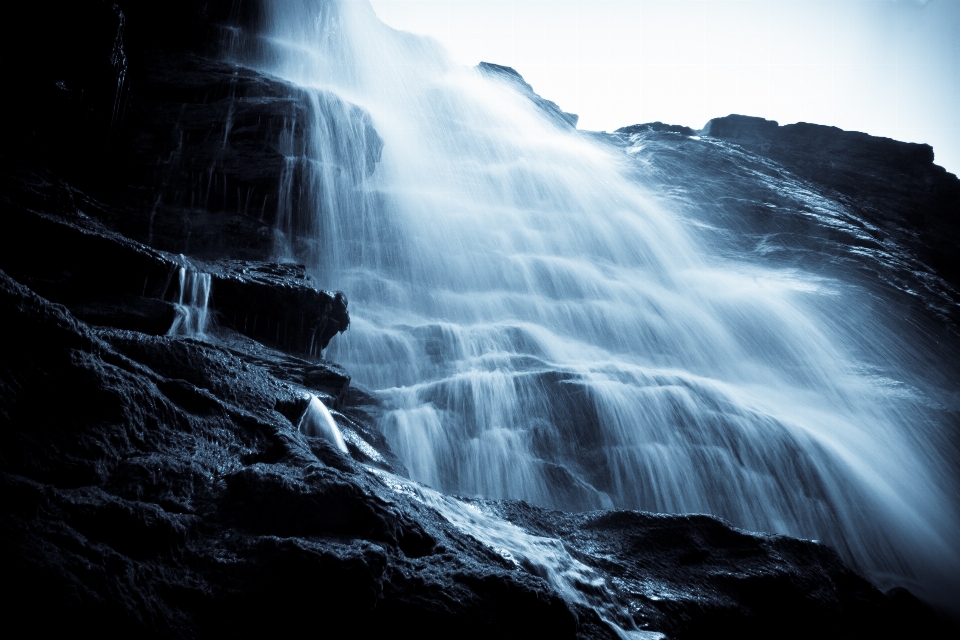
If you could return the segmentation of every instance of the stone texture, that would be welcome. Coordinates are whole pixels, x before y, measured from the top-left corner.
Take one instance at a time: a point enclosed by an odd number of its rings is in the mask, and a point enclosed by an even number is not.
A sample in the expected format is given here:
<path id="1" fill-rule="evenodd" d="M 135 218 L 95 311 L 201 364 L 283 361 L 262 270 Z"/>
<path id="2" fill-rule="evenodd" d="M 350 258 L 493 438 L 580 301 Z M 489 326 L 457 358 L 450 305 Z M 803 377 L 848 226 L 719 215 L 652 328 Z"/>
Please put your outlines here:
<path id="1" fill-rule="evenodd" d="M 879 241 L 891 235 L 956 289 L 960 289 L 960 197 L 960 179 L 934 163 L 934 150 L 927 144 L 907 143 L 827 126 L 805 123 L 779 126 L 775 121 L 732 115 L 709 121 L 703 131 L 704 135 L 731 141 L 747 150 L 775 161 L 796 175 L 835 193 L 842 201 L 875 226 Z"/>
<path id="2" fill-rule="evenodd" d="M 404 497 L 323 440 L 302 435 L 280 409 L 293 407 L 305 389 L 282 381 L 224 349 L 192 340 L 89 327 L 3 274 L 0 307 L 6 324 L 21 337 L 2 346 L 0 441 L 5 502 L 1 531 L 5 576 L 19 587 L 4 603 L 4 616 L 46 631 L 88 630 L 111 636 L 133 633 L 177 638 L 291 631 L 318 619 L 346 619 L 357 632 L 380 632 L 399 624 L 415 625 L 434 638 L 462 629 L 521 638 L 538 628 L 558 637 L 575 637 L 578 616 L 539 578 L 507 569 L 491 560 L 491 552 L 412 499 Z M 42 615 L 52 601 L 60 615 Z"/>
<path id="3" fill-rule="evenodd" d="M 260 19 L 259 2 L 104 2 L 100 0 L 80 0 L 67 6 L 31 5 L 26 15 L 4 23 L 0 69 L 17 98 L 8 111 L 17 126 L 4 128 L 3 155 L 44 167 L 103 204 L 98 213 L 105 226 L 158 249 L 210 259 L 270 260 L 281 245 L 298 254 L 309 255 L 317 215 L 298 195 L 311 188 L 311 160 L 342 167 L 345 184 L 358 181 L 378 163 L 382 144 L 364 111 L 324 92 L 308 92 L 223 57 L 225 52 L 247 42 Z M 317 148 L 303 132 L 319 120 L 327 122 L 332 143 Z M 347 118 L 327 118 L 326 109 L 343 111 Z"/>
<path id="4" fill-rule="evenodd" d="M 174 316 L 173 304 L 179 297 L 178 269 L 185 267 L 212 274 L 212 310 L 222 324 L 250 337 L 294 351 L 319 356 L 332 337 L 348 327 L 347 302 L 343 294 L 320 291 L 301 265 L 239 261 L 204 263 L 154 249 L 109 230 L 98 221 L 103 216 L 100 205 L 49 173 L 13 169 L 4 178 L 3 217 L 9 231 L 0 237 L 0 267 L 50 299 L 70 307 L 75 314 L 91 323 L 161 335 L 169 330 Z"/>
<path id="5" fill-rule="evenodd" d="M 802 124 L 781 126 L 759 118 L 730 116 L 712 120 L 702 132 L 660 123 L 634 125 L 610 134 L 595 134 L 594 139 L 626 150 L 629 166 L 638 180 L 691 224 L 692 233 L 732 249 L 731 258 L 753 260 L 784 268 L 798 268 L 859 283 L 894 303 L 893 322 L 910 317 L 910 322 L 930 327 L 930 331 L 955 334 L 960 320 L 960 276 L 954 263 L 960 236 L 960 179 L 934 164 L 929 146 L 898 142 L 825 126 Z M 936 326 L 929 324 L 930 313 L 940 319 Z"/>

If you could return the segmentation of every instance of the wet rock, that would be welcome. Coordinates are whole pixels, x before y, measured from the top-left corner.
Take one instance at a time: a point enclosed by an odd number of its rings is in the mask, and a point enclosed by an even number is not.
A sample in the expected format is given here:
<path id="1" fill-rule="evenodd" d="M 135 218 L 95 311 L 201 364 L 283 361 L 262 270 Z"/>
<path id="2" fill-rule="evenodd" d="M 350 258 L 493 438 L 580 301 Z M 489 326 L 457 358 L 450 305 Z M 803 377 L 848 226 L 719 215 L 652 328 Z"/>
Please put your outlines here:
<path id="1" fill-rule="evenodd" d="M 664 133 L 674 133 L 685 136 L 692 136 L 697 135 L 695 131 L 688 127 L 680 125 L 671 125 L 656 121 L 658 122 L 638 124 L 620 128 L 613 133 L 628 136 L 630 135 L 653 132 Z"/>
<path id="2" fill-rule="evenodd" d="M 933 163 L 930 148 L 817 125 L 800 124 L 783 126 L 758 118 L 731 116 L 713 120 L 703 132 L 687 132 L 683 127 L 653 123 L 626 127 L 613 134 L 595 134 L 594 139 L 622 147 L 638 180 L 691 223 L 691 231 L 709 242 L 731 247 L 729 258 L 740 259 L 744 256 L 774 266 L 840 276 L 869 290 L 883 289 L 886 299 L 903 301 L 886 322 L 895 324 L 907 316 L 912 323 L 928 326 L 931 313 L 941 319 L 940 327 L 925 330 L 955 332 L 960 320 L 960 279 L 950 260 L 959 239 L 956 213 L 960 199 L 960 180 Z"/>
<path id="3" fill-rule="evenodd" d="M 302 265 L 276 263 L 268 264 L 239 261 L 222 261 L 204 264 L 204 269 L 213 274 L 214 303 L 224 323 L 239 332 L 261 341 L 280 345 L 287 350 L 319 355 L 333 336 L 347 329 L 349 322 L 346 299 L 343 294 L 317 291 Z"/>
<path id="4" fill-rule="evenodd" d="M 216 605 L 215 622 L 208 623 L 214 634 L 221 631 L 245 637 L 260 637 L 264 634 L 282 633 L 295 635 L 320 624 L 336 626 L 338 621 L 352 620 L 351 627 L 358 632 L 367 628 L 383 595 L 388 559 L 384 549 L 372 544 L 339 544 L 335 542 L 315 543 L 308 540 L 272 537 L 248 539 L 236 553 L 251 565 L 236 590 Z"/>
<path id="5" fill-rule="evenodd" d="M 112 216 L 106 223 L 133 238 L 174 253 L 186 253 L 202 258 L 269 259 L 278 247 L 277 228 L 286 222 L 285 234 L 299 237 L 312 229 L 315 213 L 299 195 L 312 187 L 308 161 L 322 161 L 342 168 L 345 181 L 356 183 L 378 163 L 382 144 L 365 112 L 328 94 L 312 94 L 268 75 L 235 64 L 186 53 L 160 53 L 146 54 L 136 95 L 131 98 L 121 137 L 111 167 L 114 174 L 101 181 L 89 180 L 91 190 L 130 199 L 124 208 L 136 215 Z M 331 133 L 339 144 L 316 150 L 306 133 L 334 102 L 354 122 L 346 130 L 330 118 Z M 356 155 L 363 159 L 359 167 L 354 161 Z"/>
<path id="6" fill-rule="evenodd" d="M 212 308 L 222 322 L 242 334 L 277 345 L 290 351 L 319 355 L 333 336 L 348 327 L 347 301 L 343 294 L 323 291 L 316 287 L 301 265 L 231 261 L 208 263 L 192 261 L 148 247 L 107 229 L 86 212 L 97 211 L 97 202 L 79 200 L 79 193 L 53 176 L 24 171 L 6 178 L 6 222 L 21 233 L 4 235 L 0 242 L 0 267 L 48 298 L 68 306 L 78 316 L 94 324 L 161 335 L 170 330 L 175 312 L 172 304 L 180 297 L 178 272 L 182 267 L 212 274 L 213 287 Z M 316 371 L 317 383 L 323 376 Z M 61 193 L 71 197 L 56 197 Z"/>
<path id="7" fill-rule="evenodd" d="M 0 266 L 11 275 L 51 299 L 66 305 L 85 304 L 92 315 L 122 317 L 125 303 L 133 314 L 136 303 L 130 297 L 149 297 L 162 300 L 173 294 L 171 287 L 178 263 L 173 256 L 159 252 L 107 230 L 84 211 L 97 206 L 92 202 L 77 202 L 74 196 L 77 192 L 51 174 L 27 171 L 4 175 L 4 203 L 5 223 L 18 232 L 3 234 Z M 110 305 L 118 309 L 112 314 L 106 311 Z M 148 313 L 149 309 L 141 304 L 141 313 Z M 97 303 L 102 309 L 93 308 Z"/>
<path id="8" fill-rule="evenodd" d="M 819 543 L 782 536 L 756 534 L 739 530 L 711 516 L 668 516 L 638 512 L 612 511 L 572 514 L 536 508 L 521 502 L 486 503 L 487 507 L 531 532 L 562 539 L 579 560 L 611 577 L 611 586 L 625 604 L 622 611 L 640 629 L 656 629 L 671 638 L 710 638 L 720 634 L 748 638 L 807 638 L 812 636 L 843 638 L 891 637 L 919 632 L 934 637 L 948 637 L 952 628 L 928 609 L 914 617 L 895 610 L 891 599 L 847 567 L 833 550 Z M 912 597 L 906 590 L 896 592 L 906 601 Z"/>
<path id="9" fill-rule="evenodd" d="M 244 634 L 281 618 L 293 628 L 321 615 L 338 616 L 347 611 L 366 614 L 358 628 L 379 633 L 404 620 L 440 634 L 467 628 L 482 634 L 498 629 L 508 635 L 519 604 L 533 598 L 529 626 L 554 627 L 561 618 L 573 638 L 572 613 L 541 579 L 505 573 L 486 548 L 460 533 L 436 513 L 395 490 L 322 440 L 304 437 L 276 406 L 291 406 L 303 389 L 224 349 L 189 339 L 91 327 L 0 273 L 0 315 L 20 341 L 3 343 L 0 363 L 0 443 L 5 503 L 0 535 L 4 573 L 23 588 L 3 605 L 8 620 L 32 618 L 41 630 L 96 629 L 109 636 L 133 633 L 171 637 L 221 635 L 224 628 Z M 62 615 L 41 616 L 53 597 Z M 448 600 L 451 587 L 465 600 Z M 289 610 L 289 602 L 312 605 Z"/>
<path id="10" fill-rule="evenodd" d="M 92 192 L 128 198 L 125 209 L 135 214 L 109 217 L 105 222 L 128 236 L 167 251 L 205 257 L 268 259 L 274 248 L 273 228 L 278 205 L 281 177 L 293 147 L 302 146 L 303 124 L 308 119 L 307 106 L 287 84 L 238 66 L 185 53 L 153 53 L 144 59 L 136 95 L 131 99 L 122 134 L 114 156 L 122 162 L 109 162 L 114 174 L 104 181 L 88 180 Z"/>
<path id="11" fill-rule="evenodd" d="M 108 326 L 161 336 L 168 331 L 176 318 L 176 311 L 172 302 L 141 296 L 127 295 L 80 300 L 71 305 L 71 311 L 76 317 L 94 325 Z"/>
<path id="12" fill-rule="evenodd" d="M 317 251 L 311 244 L 318 214 L 299 197 L 314 187 L 310 167 L 318 161 L 340 168 L 345 187 L 369 174 L 380 158 L 382 143 L 365 111 L 325 92 L 307 91 L 226 59 L 233 45 L 255 38 L 262 2 L 105 2 L 101 0 L 79 0 L 68 7 L 32 5 L 25 18 L 5 22 L 0 68 L 21 99 L 10 104 L 9 116 L 19 124 L 4 131 L 4 157 L 45 167 L 104 204 L 90 213 L 111 229 L 158 249 L 212 259 L 270 260 L 281 247 L 302 258 Z M 316 148 L 304 131 L 319 122 L 327 128 L 331 142 Z M 330 109 L 345 117 L 330 118 Z"/>
<path id="13" fill-rule="evenodd" d="M 960 179 L 934 163 L 934 151 L 929 145 L 903 142 L 833 127 L 804 123 L 780 126 L 772 120 L 732 115 L 709 121 L 703 131 L 704 135 L 731 141 L 750 151 L 772 159 L 800 177 L 838 193 L 846 203 L 886 234 L 893 236 L 956 288 L 960 290 L 960 260 L 956 248 L 960 243 Z"/>

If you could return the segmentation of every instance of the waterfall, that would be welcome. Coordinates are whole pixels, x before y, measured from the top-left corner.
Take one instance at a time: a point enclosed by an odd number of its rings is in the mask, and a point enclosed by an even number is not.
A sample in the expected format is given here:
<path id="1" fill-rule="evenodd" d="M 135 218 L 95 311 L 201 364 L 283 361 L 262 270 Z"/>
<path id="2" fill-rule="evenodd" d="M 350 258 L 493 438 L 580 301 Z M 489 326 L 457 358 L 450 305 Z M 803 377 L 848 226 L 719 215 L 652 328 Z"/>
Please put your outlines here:
<path id="1" fill-rule="evenodd" d="M 960 520 L 942 406 L 951 399 L 923 386 L 901 361 L 918 356 L 897 332 L 877 322 L 860 288 L 836 278 L 733 261 L 627 176 L 615 154 L 547 115 L 508 81 L 452 63 L 438 43 L 382 25 L 365 1 L 279 0 L 269 4 L 257 65 L 303 88 L 314 105 L 313 136 L 289 165 L 304 167 L 299 229 L 312 233 L 280 251 L 307 259 L 323 285 L 344 290 L 351 299 L 352 329 L 332 342 L 326 356 L 339 362 L 384 402 L 380 427 L 415 481 L 460 495 L 524 499 L 544 506 L 574 510 L 611 507 L 715 514 L 740 527 L 822 540 L 882 586 L 905 584 L 942 603 L 960 594 Z M 289 211 L 280 216 L 285 237 L 297 232 Z M 380 137 L 363 134 L 366 117 Z"/>
<path id="2" fill-rule="evenodd" d="M 179 291 L 178 299 L 175 304 L 176 316 L 172 325 L 168 331 L 168 335 L 203 336 L 208 328 L 209 320 L 209 311 L 208 307 L 212 281 L 210 273 L 203 273 L 186 266 L 182 266 L 178 268 Z"/>

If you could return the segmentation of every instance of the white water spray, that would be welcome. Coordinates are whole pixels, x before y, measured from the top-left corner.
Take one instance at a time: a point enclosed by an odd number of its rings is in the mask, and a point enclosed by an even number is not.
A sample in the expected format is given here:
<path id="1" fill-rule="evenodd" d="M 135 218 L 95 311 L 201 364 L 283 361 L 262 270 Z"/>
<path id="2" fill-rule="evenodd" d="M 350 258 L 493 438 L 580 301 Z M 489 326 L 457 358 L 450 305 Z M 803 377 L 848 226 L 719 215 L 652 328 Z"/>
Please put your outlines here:
<path id="1" fill-rule="evenodd" d="M 281 215 L 282 232 L 314 232 L 312 247 L 283 249 L 309 257 L 326 284 L 344 290 L 351 299 L 352 330 L 332 343 L 328 353 L 378 394 L 388 408 L 380 426 L 415 479 L 447 492 L 528 500 L 546 506 L 573 509 L 616 507 L 717 514 L 744 528 L 822 539 L 883 585 L 907 584 L 944 603 L 960 594 L 960 528 L 949 452 L 937 448 L 945 426 L 931 399 L 897 368 L 905 348 L 858 306 L 855 289 L 839 281 L 721 261 L 621 172 L 613 155 L 545 116 L 509 84 L 451 63 L 437 43 L 383 26 L 364 1 L 280 0 L 273 2 L 264 40 L 269 70 L 305 88 L 314 103 L 313 137 L 291 162 L 305 167 L 313 217 L 293 225 L 290 211 Z M 349 103 L 362 106 L 383 142 L 379 164 L 363 119 Z"/>

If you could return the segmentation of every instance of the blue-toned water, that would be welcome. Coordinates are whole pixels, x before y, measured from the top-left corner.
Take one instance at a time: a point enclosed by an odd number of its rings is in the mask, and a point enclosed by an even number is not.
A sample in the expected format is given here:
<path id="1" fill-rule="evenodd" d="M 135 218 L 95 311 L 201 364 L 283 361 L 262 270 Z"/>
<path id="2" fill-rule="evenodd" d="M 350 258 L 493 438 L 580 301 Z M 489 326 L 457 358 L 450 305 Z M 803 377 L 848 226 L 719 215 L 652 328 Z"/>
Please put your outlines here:
<path id="1" fill-rule="evenodd" d="M 181 255 L 184 265 L 179 267 L 177 271 L 177 284 L 179 288 L 175 305 L 175 317 L 167 335 L 184 335 L 197 337 L 205 335 L 210 323 L 210 315 L 209 304 L 212 282 L 211 275 L 194 269 Z"/>
<path id="2" fill-rule="evenodd" d="M 278 0 L 271 4 L 258 65 L 304 88 L 312 103 L 307 139 L 287 149 L 291 179 L 282 187 L 277 250 L 282 257 L 306 259 L 324 287 L 342 289 L 350 299 L 351 329 L 333 341 L 326 356 L 342 364 L 385 404 L 379 425 L 414 479 L 443 491 L 472 496 L 515 498 L 562 509 L 624 508 L 716 514 L 741 527 L 824 540 L 881 585 L 904 584 L 946 603 L 960 591 L 960 522 L 939 397 L 911 378 L 900 363 L 920 356 L 861 305 L 857 287 L 822 275 L 773 269 L 748 260 L 731 261 L 722 249 L 689 232 L 681 219 L 624 174 L 616 154 L 548 117 L 508 82 L 453 64 L 436 42 L 386 27 L 364 1 Z"/>

